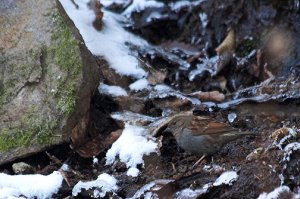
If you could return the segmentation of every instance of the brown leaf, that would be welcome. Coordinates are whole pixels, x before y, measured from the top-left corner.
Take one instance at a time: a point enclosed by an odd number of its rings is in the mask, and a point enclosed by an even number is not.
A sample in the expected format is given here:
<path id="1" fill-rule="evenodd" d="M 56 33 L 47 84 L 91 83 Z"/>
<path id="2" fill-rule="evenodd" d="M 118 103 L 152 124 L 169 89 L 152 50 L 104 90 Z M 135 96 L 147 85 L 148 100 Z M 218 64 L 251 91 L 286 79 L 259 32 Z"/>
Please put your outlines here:
<path id="1" fill-rule="evenodd" d="M 80 147 L 75 150 L 80 156 L 87 158 L 92 157 L 97 155 L 102 151 L 112 144 L 112 143 L 118 139 L 121 134 L 122 130 L 120 128 L 119 130 L 111 132 L 110 134 L 104 137 L 103 135 L 99 135 L 96 137 L 90 140 Z"/>
<path id="2" fill-rule="evenodd" d="M 235 50 L 235 42 L 236 44 L 235 39 L 235 32 L 232 28 L 228 33 L 226 37 L 223 41 L 215 50 L 219 56 L 220 56 L 229 52 L 234 52 Z"/>
<path id="3" fill-rule="evenodd" d="M 201 92 L 202 91 L 198 92 L 196 92 L 189 95 L 192 96 L 199 99 L 199 100 L 204 101 L 222 102 L 225 100 L 225 96 L 222 92 L 221 94 L 219 91 Z"/>

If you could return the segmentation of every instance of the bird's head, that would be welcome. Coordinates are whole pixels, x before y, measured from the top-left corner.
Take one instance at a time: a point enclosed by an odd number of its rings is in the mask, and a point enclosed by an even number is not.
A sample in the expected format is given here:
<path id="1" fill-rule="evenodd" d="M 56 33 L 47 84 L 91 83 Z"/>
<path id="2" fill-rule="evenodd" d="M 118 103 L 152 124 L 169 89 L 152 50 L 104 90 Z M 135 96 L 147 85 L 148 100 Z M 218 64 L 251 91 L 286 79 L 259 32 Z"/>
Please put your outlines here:
<path id="1" fill-rule="evenodd" d="M 192 115 L 188 115 L 180 114 L 173 117 L 168 124 L 168 128 L 167 129 L 168 131 L 172 132 L 175 137 L 179 135 L 188 124 L 190 122 Z"/>

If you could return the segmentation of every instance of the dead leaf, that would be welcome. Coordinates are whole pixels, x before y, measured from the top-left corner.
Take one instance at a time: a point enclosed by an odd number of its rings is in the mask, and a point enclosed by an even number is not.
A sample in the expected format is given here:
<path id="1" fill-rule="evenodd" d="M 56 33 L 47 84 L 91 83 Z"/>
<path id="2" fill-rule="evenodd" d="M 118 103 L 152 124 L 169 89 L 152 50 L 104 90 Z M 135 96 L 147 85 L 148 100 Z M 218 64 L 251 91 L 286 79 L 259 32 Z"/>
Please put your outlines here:
<path id="1" fill-rule="evenodd" d="M 205 92 L 199 91 L 201 92 L 196 92 L 189 95 L 196 98 L 197 98 L 202 101 L 208 101 L 219 102 L 223 102 L 225 100 L 225 96 L 224 94 L 219 92 L 220 91 L 215 91 Z"/>
<path id="2" fill-rule="evenodd" d="M 235 32 L 232 28 L 228 33 L 226 37 L 223 41 L 215 50 L 219 56 L 223 55 L 229 52 L 233 53 L 235 50 L 235 44 L 236 46 L 235 37 Z"/>

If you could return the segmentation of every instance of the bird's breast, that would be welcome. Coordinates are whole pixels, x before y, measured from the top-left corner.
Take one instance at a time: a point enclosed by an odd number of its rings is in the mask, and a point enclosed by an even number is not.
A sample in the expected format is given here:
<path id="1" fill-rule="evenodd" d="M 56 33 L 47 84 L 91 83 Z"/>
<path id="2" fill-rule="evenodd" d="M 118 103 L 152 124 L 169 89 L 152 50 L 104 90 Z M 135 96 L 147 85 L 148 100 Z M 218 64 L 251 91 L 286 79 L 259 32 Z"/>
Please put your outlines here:
<path id="1" fill-rule="evenodd" d="M 178 136 L 176 138 L 178 145 L 187 152 L 193 153 L 196 154 L 211 154 L 219 150 L 219 145 L 211 140 L 212 139 L 207 139 L 207 137 L 202 135 L 194 135 L 188 130 L 183 130 L 181 134 Z"/>

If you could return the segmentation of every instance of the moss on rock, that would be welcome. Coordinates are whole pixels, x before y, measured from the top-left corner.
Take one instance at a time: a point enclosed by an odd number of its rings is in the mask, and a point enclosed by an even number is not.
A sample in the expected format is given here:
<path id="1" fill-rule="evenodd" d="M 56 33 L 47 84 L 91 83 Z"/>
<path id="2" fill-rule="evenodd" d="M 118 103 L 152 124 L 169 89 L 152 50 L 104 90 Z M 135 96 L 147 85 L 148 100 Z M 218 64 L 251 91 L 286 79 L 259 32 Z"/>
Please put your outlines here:
<path id="1" fill-rule="evenodd" d="M 48 145 L 53 143 L 55 136 L 54 131 L 57 127 L 57 121 L 47 118 L 47 119 L 39 113 L 38 109 L 32 108 L 27 110 L 27 112 L 21 117 L 19 121 L 15 122 L 4 128 L 0 130 L 0 151 L 6 151 L 10 149 L 24 146 L 37 145 L 35 144 L 42 145 Z"/>
<path id="2" fill-rule="evenodd" d="M 80 50 L 78 45 L 78 41 L 74 37 L 70 29 L 60 15 L 54 13 L 53 18 L 55 23 L 57 27 L 53 33 L 52 38 L 54 44 L 48 49 L 55 62 L 67 75 L 63 78 L 59 79 L 57 90 L 55 94 L 57 101 L 57 105 L 59 110 L 62 114 L 66 116 L 70 115 L 73 111 L 75 106 L 76 96 L 76 80 L 81 71 L 82 65 L 82 61 L 80 55 Z"/>
<path id="3" fill-rule="evenodd" d="M 57 142 L 62 134 L 61 132 L 56 134 L 58 127 L 61 125 L 63 118 L 67 118 L 73 113 L 80 83 L 82 64 L 81 53 L 79 47 L 78 42 L 73 35 L 71 30 L 57 10 L 56 10 L 52 20 L 54 26 L 51 38 L 51 41 L 49 45 L 42 44 L 39 48 L 31 49 L 27 52 L 27 58 L 38 64 L 38 67 L 42 68 L 42 80 L 33 85 L 32 84 L 26 85 L 28 92 L 32 92 L 37 89 L 46 96 L 41 102 L 32 108 L 27 107 L 25 112 L 21 111 L 20 114 L 22 114 L 17 121 L 12 121 L 8 124 L 0 129 L 0 151 L 5 152 L 11 149 L 22 147 L 37 146 L 46 146 Z M 15 85 L 7 85 L 11 82 L 7 82 L 4 86 L 0 86 L 0 108 L 6 103 L 10 101 L 14 92 Z M 15 70 L 32 70 L 33 66 L 20 65 L 13 68 Z M 56 88 L 54 92 L 49 92 L 49 88 Z M 11 83 L 16 82 L 12 76 Z M 49 109 L 47 113 L 45 106 Z M 25 74 L 31 74 L 29 72 Z"/>

